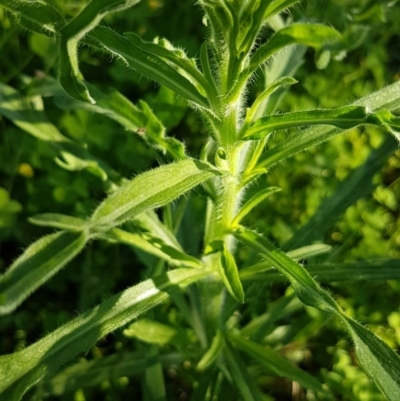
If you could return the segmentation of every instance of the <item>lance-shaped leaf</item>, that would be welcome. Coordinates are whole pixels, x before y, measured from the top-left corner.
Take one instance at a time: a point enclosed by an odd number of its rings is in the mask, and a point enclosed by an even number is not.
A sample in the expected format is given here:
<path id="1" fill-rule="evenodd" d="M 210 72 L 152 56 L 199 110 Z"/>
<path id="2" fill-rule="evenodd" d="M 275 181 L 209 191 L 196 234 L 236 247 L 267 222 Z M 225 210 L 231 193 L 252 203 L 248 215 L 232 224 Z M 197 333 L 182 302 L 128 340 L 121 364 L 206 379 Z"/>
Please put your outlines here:
<path id="1" fill-rule="evenodd" d="M 131 181 L 125 184 L 100 204 L 91 217 L 91 221 L 92 225 L 96 230 L 105 231 L 124 222 L 128 219 L 145 211 L 162 206 L 170 202 L 197 185 L 215 175 L 218 171 L 212 168 L 211 165 L 198 161 L 190 159 L 186 159 L 178 162 L 160 167 L 139 175 Z"/>
<path id="2" fill-rule="evenodd" d="M 78 233 L 72 232 L 58 232 L 44 237 L 30 245 L 22 255 L 17 259 L 0 279 L 0 315 L 10 313 L 26 298 L 35 290 L 56 273 L 82 250 L 88 240 L 87 235 L 83 232 Z"/>
<path id="3" fill-rule="evenodd" d="M 103 27 L 96 27 L 89 35 L 90 38 L 95 40 L 100 48 L 105 51 L 109 52 L 113 55 L 120 58 L 130 67 L 135 69 L 141 74 L 162 84 L 169 88 L 189 101 L 205 108 L 209 107 L 207 99 L 201 95 L 194 85 L 186 78 L 157 55 L 145 50 L 141 47 L 135 46 L 127 37 L 119 35 L 110 29 Z"/>
<path id="4" fill-rule="evenodd" d="M 351 205 L 360 199 L 372 193 L 374 189 L 373 178 L 376 172 L 380 170 L 389 157 L 396 149 L 396 142 L 392 137 L 388 136 L 380 147 L 372 151 L 370 155 L 363 165 L 354 170 L 341 182 L 337 186 L 333 194 L 329 197 L 323 200 L 318 208 L 309 221 L 294 234 L 292 238 L 283 245 L 283 249 L 289 250 L 309 244 L 317 240 L 321 240 L 326 232 L 337 222 L 342 213 Z"/>
<path id="5" fill-rule="evenodd" d="M 275 247 L 268 241 L 257 234 L 242 227 L 232 232 L 233 235 L 261 254 L 268 261 L 289 279 L 299 299 L 305 304 L 314 307 L 319 310 L 334 315 L 346 327 L 354 342 L 356 355 L 360 365 L 386 396 L 389 401 L 397 401 L 400 397 L 400 357 L 385 343 L 367 329 L 346 316 L 334 299 L 316 283 L 304 268 Z"/>
<path id="6" fill-rule="evenodd" d="M 125 244 L 129 245 L 162 259 L 175 266 L 191 267 L 198 268 L 203 267 L 202 262 L 198 259 L 173 246 L 170 245 L 158 238 L 153 238 L 145 234 L 132 233 L 127 231 L 116 228 L 114 228 L 109 231 L 100 235 L 98 238 Z"/>
<path id="7" fill-rule="evenodd" d="M 107 13 L 124 9 L 136 4 L 141 0 L 91 0 L 89 4 L 74 18 L 67 23 L 60 31 L 61 36 L 60 40 L 59 57 L 60 57 L 59 64 L 60 68 L 59 75 L 60 82 L 67 93 L 72 97 L 78 100 L 87 101 L 91 103 L 95 102 L 83 81 L 83 77 L 79 69 L 78 52 L 77 50 L 79 42 L 84 36 L 99 24 L 102 19 Z"/>
<path id="8" fill-rule="evenodd" d="M 308 128 L 298 133 L 294 134 L 273 148 L 265 152 L 262 158 L 259 162 L 256 168 L 268 168 L 277 163 L 293 155 L 310 147 L 330 139 L 335 136 L 345 131 L 336 128 L 316 126 Z M 373 111 L 385 109 L 391 111 L 396 112 L 400 111 L 400 82 L 395 83 L 372 94 L 362 98 L 352 104 L 356 106 L 364 106 Z"/>
<path id="9" fill-rule="evenodd" d="M 298 261 L 309 257 L 318 255 L 326 253 L 331 251 L 332 247 L 328 245 L 324 244 L 315 244 L 306 246 L 287 252 L 287 254 L 290 258 Z M 263 260 L 263 261 L 257 263 L 241 270 L 240 273 L 240 279 L 250 279 L 255 276 L 260 274 L 266 272 L 274 278 L 283 278 L 283 276 L 276 272 L 276 269 L 267 261 Z"/>
<path id="10" fill-rule="evenodd" d="M 340 282 L 388 280 L 396 280 L 400 279 L 400 259 L 373 259 L 369 261 L 341 263 L 308 263 L 306 267 L 310 275 L 317 278 L 319 282 L 324 282 L 329 283 L 336 282 Z M 240 276 L 242 280 L 248 280 L 276 282 L 286 281 L 286 278 L 276 271 L 268 262 L 264 261 L 242 270 Z"/>
<path id="11" fill-rule="evenodd" d="M 255 359 L 277 375 L 299 383 L 302 387 L 310 389 L 317 392 L 319 391 L 323 391 L 322 385 L 311 375 L 291 363 L 276 351 L 270 348 L 264 347 L 239 335 L 230 334 L 228 333 L 229 340 L 240 349 Z"/>
<path id="12" fill-rule="evenodd" d="M 26 98 L 13 88 L 4 84 L 0 83 L 0 114 L 11 120 L 17 126 L 31 135 L 50 144 L 58 158 L 55 161 L 64 168 L 71 170 L 79 170 L 86 169 L 105 180 L 110 177 L 115 180 L 119 175 L 114 171 L 103 161 L 92 156 L 88 151 L 60 133 L 58 129 L 49 121 L 47 116 L 43 109 L 41 98 L 35 97 Z"/>
<path id="13" fill-rule="evenodd" d="M 29 218 L 29 221 L 33 224 L 41 226 L 51 227 L 63 230 L 74 231 L 83 231 L 86 226 L 86 221 L 82 219 L 71 216 L 53 213 L 44 213 Z"/>
<path id="14" fill-rule="evenodd" d="M 27 29 L 50 36 L 54 36 L 63 26 L 65 22 L 59 11 L 47 1 L 39 0 L 0 0 L 0 5 L 4 7 L 18 17 L 18 22 Z"/>
<path id="15" fill-rule="evenodd" d="M 130 40 L 133 46 L 145 52 L 151 53 L 166 61 L 170 65 L 175 68 L 178 72 L 189 80 L 196 88 L 202 92 L 206 92 L 211 96 L 216 96 L 216 92 L 213 86 L 200 71 L 197 67 L 195 59 L 190 59 L 183 50 L 175 47 L 165 38 L 159 39 L 157 38 L 155 42 L 147 42 L 141 39 L 141 37 L 133 33 L 127 33 L 123 35 Z"/>
<path id="16" fill-rule="evenodd" d="M 217 331 L 211 342 L 211 344 L 198 363 L 196 370 L 203 371 L 209 368 L 213 364 L 220 354 L 224 347 L 224 338 L 220 330 Z"/>
<path id="17" fill-rule="evenodd" d="M 239 224 L 242 219 L 255 207 L 261 202 L 265 199 L 271 194 L 273 193 L 281 190 L 281 188 L 275 187 L 269 187 L 262 190 L 257 193 L 242 206 L 241 207 L 238 213 L 235 217 L 232 222 L 232 226 Z"/>
<path id="18" fill-rule="evenodd" d="M 380 126 L 385 128 L 392 132 L 392 129 L 396 130 L 400 130 L 400 118 L 396 117 L 386 110 L 371 112 L 365 107 L 361 106 L 346 106 L 336 109 L 320 109 L 267 116 L 256 121 L 246 132 L 243 139 L 262 139 L 270 133 L 278 130 L 311 125 L 332 125 L 341 129 L 349 129 L 361 124 L 370 124 Z M 400 141 L 400 134 L 393 133 Z"/>
<path id="19" fill-rule="evenodd" d="M 211 273 L 198 269 L 177 269 L 166 274 L 145 281 L 113 296 L 96 307 L 84 313 L 51 333 L 42 339 L 21 351 L 8 355 L 0 356 L 0 392 L 3 398 L 8 401 L 18 401 L 27 390 L 46 375 L 52 372 L 79 353 L 90 348 L 96 341 L 142 314 L 167 299 L 169 290 L 176 290 L 176 286 L 185 287 Z"/>

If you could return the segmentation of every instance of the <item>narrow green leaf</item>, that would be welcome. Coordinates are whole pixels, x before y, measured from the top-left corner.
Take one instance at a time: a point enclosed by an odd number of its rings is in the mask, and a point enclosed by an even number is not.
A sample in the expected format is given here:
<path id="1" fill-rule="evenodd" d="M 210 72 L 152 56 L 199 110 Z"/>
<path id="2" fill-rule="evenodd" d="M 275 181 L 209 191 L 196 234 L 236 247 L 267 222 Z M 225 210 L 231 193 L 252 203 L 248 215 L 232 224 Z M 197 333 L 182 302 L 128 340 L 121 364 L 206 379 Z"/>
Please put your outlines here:
<path id="1" fill-rule="evenodd" d="M 389 401 L 395 401 L 400 399 L 400 358 L 389 346 L 367 329 L 348 317 L 344 316 L 342 320 L 352 337 L 355 347 L 355 352 L 358 360 L 361 365 L 370 378 L 380 389 L 386 396 Z"/>
<path id="2" fill-rule="evenodd" d="M 232 375 L 234 379 L 235 384 L 238 388 L 244 401 L 262 401 L 262 396 L 258 389 L 255 385 L 250 376 L 243 361 L 240 356 L 230 345 L 227 339 L 225 341 L 224 355 L 227 361 L 228 368 Z"/>
<path id="3" fill-rule="evenodd" d="M 166 401 L 166 391 L 164 377 L 161 364 L 160 359 L 159 347 L 155 345 L 148 345 L 145 347 L 146 351 L 146 368 L 144 376 L 143 397 L 143 401 Z"/>
<path id="4" fill-rule="evenodd" d="M 108 240 L 115 241 L 129 245 L 162 259 L 175 266 L 200 268 L 204 266 L 201 261 L 194 257 L 185 253 L 179 249 L 168 244 L 157 238 L 152 238 L 142 234 L 133 233 L 116 228 L 114 228 L 103 234 L 98 238 Z"/>
<path id="5" fill-rule="evenodd" d="M 273 349 L 262 346 L 239 335 L 229 334 L 228 332 L 228 336 L 231 342 L 243 351 L 258 361 L 266 366 L 279 377 L 283 377 L 299 383 L 302 387 L 310 389 L 317 392 L 323 390 L 321 384 L 313 376 L 294 365 Z"/>
<path id="6" fill-rule="evenodd" d="M 295 260 L 300 260 L 305 259 L 309 257 L 329 252 L 332 248 L 331 246 L 323 244 L 314 244 L 306 246 L 287 252 L 287 256 Z M 259 274 L 267 271 L 273 273 L 277 270 L 267 261 L 261 261 L 240 271 L 240 278 L 243 279 L 251 278 L 251 276 Z M 279 274 L 275 274 L 275 276 L 280 276 Z"/>
<path id="7" fill-rule="evenodd" d="M 273 148 L 264 153 L 263 157 L 258 164 L 256 168 L 268 168 L 277 163 L 297 153 L 327 140 L 344 132 L 338 129 L 328 127 L 316 126 L 304 130 L 291 136 Z M 400 111 L 400 81 L 384 88 L 353 103 L 354 106 L 362 106 L 367 107 L 373 112 L 384 109 L 391 111 Z"/>
<path id="8" fill-rule="evenodd" d="M 268 4 L 268 6 L 265 11 L 263 16 L 264 20 L 267 20 L 278 13 L 287 9 L 291 6 L 299 2 L 299 0 L 275 0 L 271 1 L 267 0 L 263 0 Z"/>
<path id="9" fill-rule="evenodd" d="M 234 258 L 227 248 L 225 244 L 222 240 L 216 240 L 211 243 L 207 246 L 210 248 L 210 256 L 212 259 L 211 263 L 219 273 L 226 288 L 233 298 L 242 304 L 244 301 L 244 293 L 243 288 L 241 283 L 237 266 Z"/>
<path id="10" fill-rule="evenodd" d="M 288 278 L 301 301 L 306 305 L 313 306 L 320 310 L 336 315 L 342 312 L 332 297 L 327 293 L 316 283 L 305 269 L 285 254 L 277 249 L 267 240 L 254 232 L 243 227 L 241 227 L 231 232 L 235 237 L 244 242 L 258 252 L 261 252 L 266 261 L 276 268 Z"/>
<path id="11" fill-rule="evenodd" d="M 259 47 L 256 52 L 252 55 L 249 70 L 252 72 L 259 68 L 261 64 L 265 61 L 280 49 L 289 45 L 298 44 L 319 48 L 330 43 L 331 42 L 339 40 L 341 36 L 335 29 L 324 25 L 304 24 L 293 24 L 282 29 L 276 33 L 264 44 Z"/>
<path id="12" fill-rule="evenodd" d="M 50 36 L 54 36 L 64 25 L 64 19 L 58 10 L 52 5 L 49 2 L 41 0 L 0 0 L 0 5 L 4 7 L 11 12 L 16 15 L 20 24 L 26 28 L 33 31 Z"/>
<path id="13" fill-rule="evenodd" d="M 142 373 L 146 367 L 146 360 L 143 352 L 124 352 L 88 361 L 80 362 L 68 367 L 55 375 L 44 378 L 39 391 L 41 395 L 50 395 L 59 396 L 70 393 L 80 388 L 94 387 L 99 385 L 104 382 L 116 380 L 122 377 L 130 377 Z M 178 365 L 183 362 L 184 358 L 182 354 L 178 353 L 168 353 L 170 354 L 160 355 L 160 361 L 163 367 L 167 369 L 174 365 Z"/>
<path id="14" fill-rule="evenodd" d="M 77 50 L 79 42 L 86 34 L 96 27 L 107 13 L 130 7 L 138 3 L 141 0 L 91 0 L 89 4 L 75 17 L 62 27 L 60 32 L 61 36 L 60 40 L 59 57 L 59 75 L 60 83 L 68 94 L 75 99 L 92 103 L 96 102 L 91 96 L 88 89 L 83 81 L 83 77 L 79 69 L 78 52 Z"/>
<path id="15" fill-rule="evenodd" d="M 317 277 L 319 281 L 327 282 L 352 281 L 357 281 L 366 280 L 375 281 L 379 280 L 400 279 L 400 259 L 374 259 L 360 262 L 335 263 L 331 262 L 327 263 L 308 264 L 307 269 L 313 277 Z"/>
<path id="16" fill-rule="evenodd" d="M 387 136 L 383 144 L 377 149 L 373 150 L 368 158 L 363 165 L 354 170 L 341 182 L 337 186 L 333 194 L 329 197 L 322 201 L 319 207 L 309 221 L 294 234 L 292 238 L 283 245 L 284 249 L 288 250 L 306 245 L 317 240 L 321 240 L 326 232 L 336 223 L 341 215 L 347 208 L 358 200 L 372 193 L 374 187 L 373 182 L 373 178 L 376 172 L 380 170 L 389 157 L 396 149 L 396 142 L 391 136 Z"/>
<path id="17" fill-rule="evenodd" d="M 202 162 L 190 159 L 186 159 L 178 162 L 160 167 L 139 175 L 116 191 L 100 204 L 93 214 L 91 220 L 93 226 L 100 231 L 106 231 L 111 228 L 121 224 L 128 219 L 145 211 L 165 205 L 197 185 L 213 176 L 217 172 L 212 170 L 211 166 Z"/>
<path id="18" fill-rule="evenodd" d="M 261 118 L 254 123 L 247 131 L 244 136 L 244 139 L 261 139 L 270 133 L 278 130 L 310 125 L 331 125 L 343 129 L 349 129 L 361 124 L 371 124 L 388 128 L 392 127 L 395 129 L 400 129 L 400 118 L 397 118 L 388 111 L 369 112 L 366 107 L 360 106 L 346 106 L 338 109 L 322 109 L 273 115 Z"/>
<path id="19" fill-rule="evenodd" d="M 247 110 L 246 117 L 246 122 L 250 123 L 252 122 L 267 98 L 280 88 L 291 85 L 296 84 L 298 81 L 291 77 L 282 77 L 273 82 L 272 84 L 267 86 L 257 97 L 250 109 Z"/>
<path id="20" fill-rule="evenodd" d="M 271 194 L 273 193 L 281 190 L 281 188 L 275 187 L 269 187 L 260 191 L 256 194 L 250 199 L 242 206 L 241 207 L 238 213 L 235 217 L 232 222 L 232 226 L 239 224 L 242 219 L 255 207 L 265 199 Z"/>
<path id="21" fill-rule="evenodd" d="M 168 64 L 177 69 L 180 74 L 188 79 L 200 92 L 207 93 L 210 95 L 216 95 L 215 87 L 213 87 L 212 82 L 209 82 L 197 67 L 195 59 L 189 59 L 183 50 L 174 47 L 166 38 L 158 39 L 154 42 L 146 42 L 139 36 L 133 33 L 125 33 L 124 37 L 128 38 L 131 43 L 138 49 L 152 54 L 159 57 L 167 62 Z"/>
<path id="22" fill-rule="evenodd" d="M 148 319 L 142 318 L 130 325 L 127 329 L 123 330 L 124 337 L 135 338 L 141 341 L 151 344 L 156 344 L 160 345 L 171 344 L 184 345 L 187 340 L 184 330 L 179 330 L 163 323 Z"/>
<path id="23" fill-rule="evenodd" d="M 241 240 L 260 253 L 275 267 L 289 279 L 299 299 L 305 304 L 314 307 L 319 310 L 333 315 L 340 320 L 348 330 L 354 342 L 357 359 L 364 370 L 377 385 L 390 401 L 397 401 L 400 396 L 400 358 L 390 347 L 371 332 L 348 317 L 344 313 L 334 299 L 315 282 L 302 266 L 295 262 L 265 239 L 248 229 L 241 228 L 231 232 L 234 236 Z"/>
<path id="24" fill-rule="evenodd" d="M 51 227 L 63 230 L 76 231 L 83 231 L 86 226 L 86 221 L 82 219 L 71 216 L 53 213 L 46 213 L 44 214 L 40 214 L 29 218 L 29 221 L 33 224 L 41 226 Z"/>
<path id="25" fill-rule="evenodd" d="M 158 82 L 166 86 L 189 101 L 207 109 L 209 108 L 208 100 L 200 94 L 193 84 L 176 70 L 159 57 L 139 47 L 133 45 L 129 39 L 116 33 L 110 29 L 103 27 L 97 27 L 88 35 L 99 44 L 100 48 L 123 60 L 129 66 L 145 76 Z"/>
<path id="26" fill-rule="evenodd" d="M 359 281 L 396 280 L 400 279 L 400 259 L 373 259 L 367 261 L 359 262 L 337 263 L 330 262 L 328 263 L 307 264 L 306 268 L 310 275 L 317 278 L 319 282 L 329 283 L 336 282 L 354 282 Z M 240 278 L 243 280 L 250 280 L 270 282 L 277 282 L 286 281 L 286 277 L 279 273 L 267 262 L 261 262 L 250 267 L 240 271 Z"/>
<path id="27" fill-rule="evenodd" d="M 253 48 L 255 41 L 259 34 L 261 27 L 266 23 L 268 19 L 289 7 L 300 0 L 276 0 L 272 1 L 268 0 L 257 0 L 253 1 L 247 1 L 240 13 L 239 32 L 236 38 L 236 45 L 238 53 L 243 52 L 246 54 Z"/>
<path id="28" fill-rule="evenodd" d="M 210 0 L 200 0 L 199 3 L 204 9 L 206 13 L 207 17 L 207 24 L 211 24 L 212 34 L 212 40 L 215 45 L 222 39 L 227 42 L 230 35 L 230 30 L 234 25 L 234 17 L 228 7 L 226 3 L 220 1 Z"/>
<path id="29" fill-rule="evenodd" d="M 52 372 L 79 353 L 88 349 L 99 339 L 127 323 L 167 299 L 169 290 L 179 286 L 183 288 L 211 273 L 204 270 L 196 269 L 177 269 L 166 274 L 145 281 L 111 297 L 98 306 L 80 315 L 73 320 L 62 326 L 34 344 L 14 354 L 0 356 L 0 392 L 6 401 L 18 401 L 27 390 L 46 375 Z"/>
<path id="30" fill-rule="evenodd" d="M 79 233 L 67 232 L 58 232 L 44 237 L 30 245 L 22 255 L 17 259 L 0 279 L 0 315 L 10 313 L 25 299 L 35 290 L 61 269 L 65 265 L 77 255 L 84 247 L 88 238 L 84 232 Z"/>
<path id="31" fill-rule="evenodd" d="M 217 331 L 211 342 L 211 344 L 200 360 L 197 365 L 197 370 L 203 371 L 209 368 L 215 361 L 221 353 L 224 347 L 224 338 L 220 330 Z"/>
<path id="32" fill-rule="evenodd" d="M 212 84 L 212 89 L 211 93 L 217 93 L 217 91 L 214 74 L 213 74 L 210 60 L 211 56 L 210 57 L 211 51 L 208 47 L 207 42 L 204 42 L 201 47 L 200 50 L 200 60 L 203 74 L 205 78 L 209 83 L 211 86 Z"/>

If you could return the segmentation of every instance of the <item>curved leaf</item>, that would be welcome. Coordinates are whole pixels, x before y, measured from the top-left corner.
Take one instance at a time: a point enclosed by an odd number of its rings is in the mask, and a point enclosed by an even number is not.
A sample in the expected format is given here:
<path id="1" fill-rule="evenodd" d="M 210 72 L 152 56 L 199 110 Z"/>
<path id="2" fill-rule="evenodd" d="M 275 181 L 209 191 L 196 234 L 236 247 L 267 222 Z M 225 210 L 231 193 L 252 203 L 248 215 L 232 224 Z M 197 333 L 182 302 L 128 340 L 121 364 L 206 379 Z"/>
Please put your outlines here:
<path id="1" fill-rule="evenodd" d="M 130 7 L 138 3 L 141 0 L 91 0 L 89 4 L 74 18 L 64 25 L 60 32 L 61 36 L 60 40 L 59 57 L 60 57 L 59 64 L 60 68 L 59 75 L 60 83 L 68 94 L 75 99 L 95 103 L 94 99 L 91 96 L 88 89 L 83 81 L 83 77 L 79 69 L 78 54 L 77 50 L 79 42 L 86 34 L 98 25 L 104 16 L 108 13 Z"/>
<path id="2" fill-rule="evenodd" d="M 56 8 L 47 2 L 42 0 L 21 0 L 17 1 L 13 0 L 0 0 L 0 5 L 6 8 L 17 16 L 21 25 L 28 29 L 36 32 L 42 34 L 53 36 L 63 27 L 65 22 L 62 16 Z"/>
<path id="3" fill-rule="evenodd" d="M 96 27 L 89 35 L 90 38 L 94 39 L 103 50 L 109 52 L 113 55 L 122 59 L 125 63 L 145 76 L 158 82 L 166 86 L 186 99 L 196 104 L 205 108 L 210 108 L 207 99 L 201 95 L 193 84 L 176 70 L 159 57 L 145 50 L 141 47 L 135 46 L 127 37 L 119 35 L 110 29 L 103 27 Z"/>

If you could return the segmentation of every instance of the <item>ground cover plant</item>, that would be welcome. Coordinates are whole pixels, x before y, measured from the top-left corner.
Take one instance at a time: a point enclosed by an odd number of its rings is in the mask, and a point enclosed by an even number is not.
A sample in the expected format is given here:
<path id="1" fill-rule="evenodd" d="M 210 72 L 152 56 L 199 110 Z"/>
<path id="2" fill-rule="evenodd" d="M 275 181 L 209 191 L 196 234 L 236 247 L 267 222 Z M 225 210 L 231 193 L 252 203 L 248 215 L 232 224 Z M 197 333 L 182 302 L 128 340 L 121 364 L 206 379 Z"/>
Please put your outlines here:
<path id="1" fill-rule="evenodd" d="M 0 391 L 3 399 L 123 399 L 128 396 L 140 399 L 245 400 L 303 399 L 312 400 L 400 399 L 399 312 L 396 303 L 387 318 L 392 329 L 382 333 L 353 319 L 355 298 L 371 313 L 371 303 L 398 296 L 399 255 L 391 249 L 368 253 L 391 242 L 375 235 L 374 226 L 391 225 L 393 239 L 399 235 L 393 219 L 398 209 L 394 193 L 380 185 L 374 196 L 393 213 L 370 212 L 359 200 L 372 194 L 376 175 L 397 150 L 400 137 L 400 82 L 394 83 L 350 103 L 320 96 L 316 105 L 295 92 L 297 81 L 294 77 L 310 46 L 320 69 L 332 58 L 339 59 L 367 34 L 361 23 L 337 30 L 329 24 L 312 23 L 304 7 L 295 10 L 296 0 L 202 0 L 187 7 L 201 15 L 198 29 L 204 34 L 204 43 L 189 42 L 196 57 L 190 57 L 178 46 L 141 25 L 145 10 L 162 9 L 162 2 L 131 0 L 95 0 L 77 4 L 53 1 L 0 0 L 3 25 L 13 24 L 8 40 L 29 35 L 29 48 L 44 59 L 44 68 L 28 76 L 23 57 L 16 57 L 17 47 L 6 50 L 20 63 L 19 69 L 4 62 L 0 92 L 0 112 L 9 142 L 2 143 L 3 174 L 13 175 L 15 151 L 24 139 L 24 163 L 15 158 L 20 176 L 31 178 L 35 168 L 44 175 L 25 185 L 26 206 L 9 196 L 10 190 L 0 190 L 1 225 L 12 226 L 22 206 L 39 234 L 17 259 L 7 258 L 0 284 L 1 330 L 14 333 L 14 342 L 3 336 L 0 360 Z M 298 157 L 314 156 L 307 166 L 320 165 L 324 184 L 330 173 L 324 158 L 325 142 L 342 134 L 357 136 L 362 129 L 374 145 L 323 201 L 309 197 L 309 215 L 299 218 L 295 231 L 289 228 L 296 216 L 282 196 L 297 185 Z M 358 223 L 356 205 L 374 221 L 363 226 L 366 240 L 349 239 L 334 247 L 324 241 L 326 233 L 341 222 L 340 215 L 348 213 L 344 233 Z M 361 22 L 385 7 L 365 1 L 364 8 L 347 11 L 354 20 Z M 365 292 L 350 287 L 351 299 L 345 299 L 344 282 L 383 294 L 372 301 Z M 43 320 L 43 329 L 29 332 L 34 312 Z M 178 38 L 183 35 L 172 19 L 170 33 Z M 42 304 L 41 291 L 48 291 L 49 311 Z M 30 234 L 15 230 L 14 235 L 23 243 Z M 97 60 L 106 60 L 111 66 L 107 75 Z M 135 81 L 133 88 L 123 93 L 125 79 Z M 284 205 L 287 221 L 282 221 L 277 211 Z M 319 90 L 306 75 L 312 92 Z"/>

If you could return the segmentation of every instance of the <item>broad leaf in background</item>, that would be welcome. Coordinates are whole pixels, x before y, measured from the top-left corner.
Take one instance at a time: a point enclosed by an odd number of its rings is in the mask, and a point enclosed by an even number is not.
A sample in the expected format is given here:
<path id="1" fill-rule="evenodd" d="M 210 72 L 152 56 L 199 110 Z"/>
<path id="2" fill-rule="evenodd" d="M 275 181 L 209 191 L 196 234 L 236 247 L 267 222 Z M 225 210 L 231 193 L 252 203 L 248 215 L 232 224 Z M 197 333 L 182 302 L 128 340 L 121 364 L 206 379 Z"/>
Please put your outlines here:
<path id="1" fill-rule="evenodd" d="M 103 161 L 92 156 L 88 151 L 60 133 L 58 129 L 48 119 L 46 114 L 43 109 L 42 99 L 38 96 L 26 98 L 21 95 L 12 87 L 0 83 L 0 113 L 10 120 L 20 128 L 38 139 L 49 143 L 55 151 L 56 162 L 68 170 L 78 170 L 87 169 L 104 180 L 117 178 L 118 174 L 113 170 Z"/>

